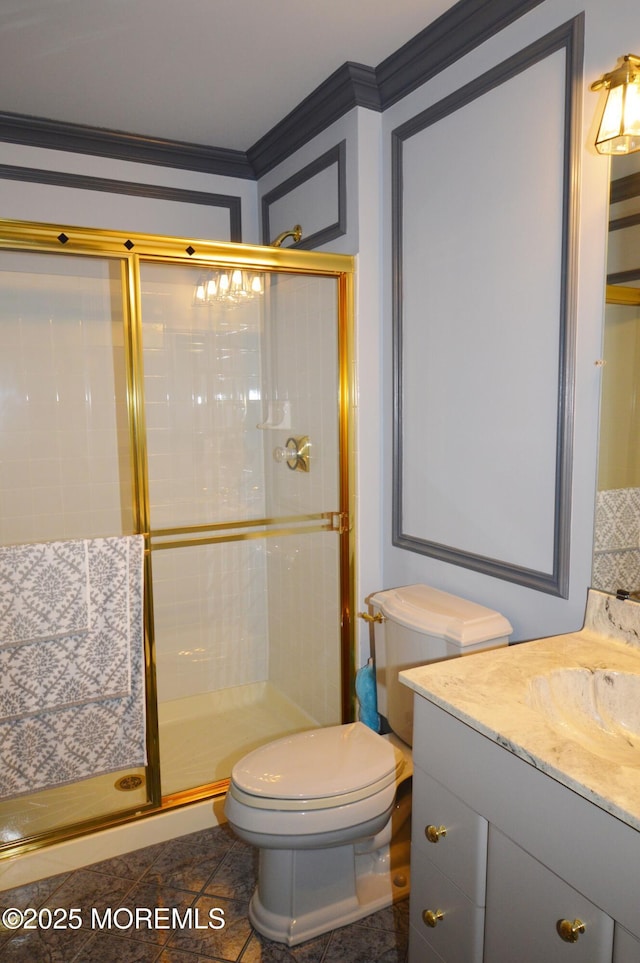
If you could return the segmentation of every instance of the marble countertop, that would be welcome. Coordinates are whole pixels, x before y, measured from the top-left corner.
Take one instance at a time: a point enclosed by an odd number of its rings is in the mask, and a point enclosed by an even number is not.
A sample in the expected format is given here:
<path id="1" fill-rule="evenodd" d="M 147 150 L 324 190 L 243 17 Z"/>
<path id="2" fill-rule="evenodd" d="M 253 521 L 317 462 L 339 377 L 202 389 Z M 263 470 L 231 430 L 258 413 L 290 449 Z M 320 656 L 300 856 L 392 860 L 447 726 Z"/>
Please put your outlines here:
<path id="1" fill-rule="evenodd" d="M 636 750 L 622 738 L 619 756 L 606 751 L 606 740 L 614 738 L 604 733 L 604 749 L 598 752 L 558 715 L 545 711 L 532 680 L 568 668 L 588 671 L 577 674 L 589 678 L 596 671 L 637 674 L 640 694 L 640 602 L 619 600 L 605 593 L 589 590 L 584 628 L 576 632 L 486 651 L 402 671 L 399 678 L 405 685 L 516 755 L 640 831 L 640 737 Z"/>

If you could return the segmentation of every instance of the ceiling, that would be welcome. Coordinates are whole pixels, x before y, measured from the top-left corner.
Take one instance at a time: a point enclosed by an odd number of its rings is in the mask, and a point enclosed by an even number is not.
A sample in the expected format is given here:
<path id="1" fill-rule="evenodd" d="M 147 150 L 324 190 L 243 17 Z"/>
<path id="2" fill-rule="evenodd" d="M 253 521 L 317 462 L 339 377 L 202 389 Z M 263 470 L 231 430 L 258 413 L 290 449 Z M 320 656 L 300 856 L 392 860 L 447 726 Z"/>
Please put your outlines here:
<path id="1" fill-rule="evenodd" d="M 239 0 L 0 0 L 0 111 L 201 145 L 245 151 L 267 133 L 321 83 L 347 61 L 375 67 L 454 4 L 451 0 Z"/>

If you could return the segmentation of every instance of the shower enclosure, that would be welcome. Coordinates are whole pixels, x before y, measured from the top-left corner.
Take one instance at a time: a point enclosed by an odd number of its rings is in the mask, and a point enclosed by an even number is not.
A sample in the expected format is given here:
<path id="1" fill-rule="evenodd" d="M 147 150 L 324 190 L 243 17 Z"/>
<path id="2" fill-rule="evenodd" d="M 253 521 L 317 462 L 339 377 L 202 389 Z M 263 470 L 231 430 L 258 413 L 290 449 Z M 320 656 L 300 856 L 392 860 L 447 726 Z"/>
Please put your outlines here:
<path id="1" fill-rule="evenodd" d="M 352 259 L 344 256 L 1 221 L 0 226 L 0 545 L 142 533 L 145 539 L 146 766 L 0 799 L 0 856 L 223 792 L 234 761 L 259 743 L 309 727 L 339 723 L 351 717 L 353 535 L 351 521 L 351 389 Z"/>

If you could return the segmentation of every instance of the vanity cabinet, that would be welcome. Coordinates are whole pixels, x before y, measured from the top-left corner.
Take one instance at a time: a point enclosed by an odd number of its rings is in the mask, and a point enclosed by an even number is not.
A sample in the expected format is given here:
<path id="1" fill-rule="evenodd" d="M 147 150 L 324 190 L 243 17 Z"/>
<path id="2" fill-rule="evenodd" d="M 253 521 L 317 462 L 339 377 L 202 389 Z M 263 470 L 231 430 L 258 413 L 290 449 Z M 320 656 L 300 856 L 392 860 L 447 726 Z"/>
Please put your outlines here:
<path id="1" fill-rule="evenodd" d="M 410 918 L 411 958 L 419 961 L 445 960 L 449 963 L 482 963 L 487 843 L 487 822 L 423 770 L 415 766 L 413 779 L 412 834 L 412 889 L 420 893 L 420 899 L 411 901 Z"/>
<path id="2" fill-rule="evenodd" d="M 511 752 L 509 748 L 481 733 L 423 697 L 415 695 L 411 910 L 410 963 L 557 963 L 640 963 L 640 923 L 637 894 L 640 862 L 640 834 L 636 830 Z"/>
<path id="3" fill-rule="evenodd" d="M 638 963 L 640 960 L 640 939 L 635 938 L 628 930 L 616 923 L 614 937 L 614 946 L 613 963 Z"/>
<path id="4" fill-rule="evenodd" d="M 613 942 L 613 920 L 575 890 L 492 826 L 489 835 L 487 874 L 487 905 L 485 927 L 484 955 L 487 961 L 517 961 L 521 963 L 540 963 L 546 961 L 574 960 L 578 963 L 611 963 Z"/>

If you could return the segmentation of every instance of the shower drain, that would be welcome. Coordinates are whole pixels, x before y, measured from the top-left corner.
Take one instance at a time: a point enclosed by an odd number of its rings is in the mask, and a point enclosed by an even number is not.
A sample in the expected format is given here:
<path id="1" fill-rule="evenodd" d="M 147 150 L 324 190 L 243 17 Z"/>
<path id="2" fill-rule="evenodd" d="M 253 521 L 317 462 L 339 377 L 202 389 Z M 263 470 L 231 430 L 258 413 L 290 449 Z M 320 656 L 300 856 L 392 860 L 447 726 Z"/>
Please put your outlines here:
<path id="1" fill-rule="evenodd" d="M 144 778 L 138 775 L 133 774 L 122 777 L 116 781 L 114 785 L 117 790 L 122 791 L 131 791 L 139 788 L 144 782 Z"/>

